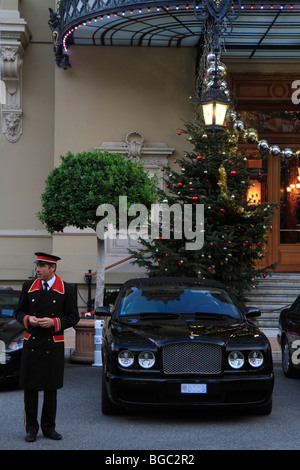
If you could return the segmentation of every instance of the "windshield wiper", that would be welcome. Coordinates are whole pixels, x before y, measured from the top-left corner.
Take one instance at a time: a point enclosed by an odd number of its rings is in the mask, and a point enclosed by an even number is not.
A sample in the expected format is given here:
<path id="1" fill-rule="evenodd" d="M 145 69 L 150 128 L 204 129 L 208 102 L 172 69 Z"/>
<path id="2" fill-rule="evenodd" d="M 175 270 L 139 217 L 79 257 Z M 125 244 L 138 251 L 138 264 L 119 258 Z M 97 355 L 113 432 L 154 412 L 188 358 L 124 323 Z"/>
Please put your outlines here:
<path id="1" fill-rule="evenodd" d="M 158 318 L 176 318 L 180 317 L 180 314 L 178 313 L 170 313 L 156 312 L 150 313 L 152 312 L 142 312 L 138 314 L 140 315 L 139 316 L 143 318 L 149 318 L 153 319 Z"/>
<path id="2" fill-rule="evenodd" d="M 232 320 L 237 319 L 231 315 L 227 314 L 221 314 L 215 313 L 203 312 L 197 311 L 199 312 L 194 312 L 194 315 L 203 317 L 207 318 L 211 318 L 234 319 Z"/>

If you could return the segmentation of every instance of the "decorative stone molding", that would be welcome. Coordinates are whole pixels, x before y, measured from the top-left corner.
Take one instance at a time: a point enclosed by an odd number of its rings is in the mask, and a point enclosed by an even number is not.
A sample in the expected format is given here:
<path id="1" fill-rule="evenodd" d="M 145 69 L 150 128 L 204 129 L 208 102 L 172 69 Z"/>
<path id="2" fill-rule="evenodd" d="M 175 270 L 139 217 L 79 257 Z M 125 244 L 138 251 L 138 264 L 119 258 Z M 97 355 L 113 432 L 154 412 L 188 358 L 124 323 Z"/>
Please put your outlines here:
<path id="1" fill-rule="evenodd" d="M 8 141 L 13 143 L 18 141 L 22 133 L 22 72 L 24 49 L 29 42 L 30 38 L 30 33 L 26 22 L 22 19 L 17 11 L 1 10 L 0 35 L 0 39 L 1 53 L 0 60 L 1 80 L 5 83 L 6 91 L 6 103 L 2 105 L 2 115 L 3 119 L 2 126 L 2 131 Z"/>
<path id="2" fill-rule="evenodd" d="M 101 151 L 107 150 L 108 152 L 121 154 L 128 158 L 132 159 L 133 161 L 143 163 L 145 171 L 152 177 L 156 174 L 158 181 L 158 187 L 165 190 L 164 185 L 163 172 L 159 170 L 168 164 L 168 157 L 172 155 L 175 149 L 169 147 L 165 142 L 146 142 L 142 134 L 136 131 L 128 132 L 123 141 L 119 142 L 103 142 L 97 149 Z M 128 258 L 128 248 L 140 248 L 141 246 L 137 240 L 128 235 L 128 238 L 118 237 L 111 239 L 107 238 L 105 242 L 106 265 L 110 265 Z M 131 270 L 136 274 L 141 272 L 140 268 L 130 266 L 129 260 L 124 268 L 122 264 L 114 269 L 120 272 L 122 269 Z"/>
<path id="3" fill-rule="evenodd" d="M 166 143 L 162 142 L 145 142 L 143 135 L 136 131 L 132 131 L 127 134 L 124 141 L 118 142 L 103 142 L 97 149 L 102 151 L 106 150 L 111 153 L 119 153 L 133 160 L 134 161 L 143 163 L 145 169 L 149 174 L 151 176 L 157 175 L 158 181 L 158 185 L 162 190 L 164 184 L 162 174 L 159 170 L 164 166 L 168 164 L 168 158 L 176 149 L 168 147 Z"/>

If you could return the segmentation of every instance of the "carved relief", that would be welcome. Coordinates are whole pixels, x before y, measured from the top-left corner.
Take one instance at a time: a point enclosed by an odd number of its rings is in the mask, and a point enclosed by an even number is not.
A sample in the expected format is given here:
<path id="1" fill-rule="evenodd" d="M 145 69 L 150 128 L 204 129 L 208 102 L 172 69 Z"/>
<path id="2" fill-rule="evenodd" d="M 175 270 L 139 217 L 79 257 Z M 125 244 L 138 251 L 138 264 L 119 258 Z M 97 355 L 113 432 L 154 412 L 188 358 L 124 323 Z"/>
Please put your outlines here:
<path id="1" fill-rule="evenodd" d="M 275 82 L 270 85 L 269 92 L 271 97 L 275 99 L 290 99 L 291 97 L 291 83 L 289 82 Z"/>
<path id="2" fill-rule="evenodd" d="M 230 72 L 229 79 L 230 88 L 235 91 L 239 103 L 244 102 L 252 101 L 262 102 L 278 100 L 279 101 L 291 101 L 291 96 L 293 91 L 292 86 L 293 81 L 297 79 L 299 75 L 295 72 L 291 73 L 281 73 L 280 76 L 276 73 L 269 72 L 255 73 L 255 80 L 251 77 L 243 72 Z"/>
<path id="3" fill-rule="evenodd" d="M 20 18 L 18 12 L 12 11 L 6 11 L 1 22 L 1 53 L 0 57 L 1 79 L 4 82 L 6 90 L 6 102 L 2 106 L 2 131 L 8 141 L 13 143 L 18 141 L 22 133 L 22 72 L 24 48 L 28 43 L 30 34 L 26 22 Z"/>
<path id="4" fill-rule="evenodd" d="M 5 114 L 5 132 L 7 140 L 13 143 L 19 140 L 20 136 L 22 133 L 22 122 L 21 118 L 22 116 L 22 112 L 13 112 Z"/>
<path id="5" fill-rule="evenodd" d="M 140 133 L 136 132 L 132 132 L 128 134 L 127 133 L 125 140 L 127 145 L 128 151 L 128 157 L 134 159 L 138 161 L 140 160 L 140 156 L 143 143 L 144 143 L 144 139 L 142 135 Z"/>
<path id="6" fill-rule="evenodd" d="M 160 169 L 168 163 L 167 159 L 176 149 L 168 147 L 166 143 L 162 142 L 145 142 L 144 137 L 138 131 L 132 131 L 127 134 L 124 141 L 118 142 L 103 142 L 101 146 L 96 148 L 102 151 L 105 149 L 112 153 L 118 153 L 134 160 L 134 161 L 143 163 L 145 169 L 149 174 L 151 176 L 157 175 L 159 188 L 163 188 L 164 183 Z"/>
<path id="7" fill-rule="evenodd" d="M 1 70 L 2 79 L 6 86 L 6 103 L 3 107 L 3 120 L 4 127 L 3 132 L 9 142 L 15 142 L 19 139 L 22 131 L 21 87 L 21 80 L 22 58 L 18 47 L 6 46 L 1 48 L 1 56 L 2 72 Z"/>

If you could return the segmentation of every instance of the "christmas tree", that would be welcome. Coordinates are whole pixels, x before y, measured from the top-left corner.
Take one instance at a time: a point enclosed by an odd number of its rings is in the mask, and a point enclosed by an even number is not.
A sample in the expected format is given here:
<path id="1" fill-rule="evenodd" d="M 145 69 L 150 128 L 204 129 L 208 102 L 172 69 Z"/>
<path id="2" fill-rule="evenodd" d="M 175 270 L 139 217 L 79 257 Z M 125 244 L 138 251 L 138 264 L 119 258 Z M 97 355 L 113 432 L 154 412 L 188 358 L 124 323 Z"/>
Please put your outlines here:
<path id="1" fill-rule="evenodd" d="M 263 202 L 253 204 L 247 197 L 248 189 L 252 179 L 261 177 L 258 170 L 251 171 L 247 167 L 247 157 L 239 149 L 239 141 L 243 139 L 249 143 L 258 143 L 260 150 L 264 150 L 264 142 L 258 140 L 257 132 L 253 129 L 245 130 L 243 123 L 236 120 L 236 113 L 231 110 L 228 122 L 223 131 L 216 133 L 205 131 L 202 117 L 198 116 L 194 123 L 187 122 L 184 129 L 178 132 L 179 135 L 187 134 L 193 149 L 171 165 L 161 169 L 164 175 L 166 189 L 160 192 L 160 202 L 169 206 L 179 204 L 182 209 L 182 225 L 184 225 L 184 206 L 189 205 L 193 208 L 192 214 L 194 231 L 200 230 L 196 220 L 196 205 L 203 205 L 204 209 L 203 227 L 204 231 L 204 243 L 201 249 L 186 249 L 186 238 L 178 236 L 178 221 L 175 216 L 171 218 L 170 237 L 163 237 L 163 220 L 161 224 L 161 231 L 156 239 L 140 240 L 144 248 L 142 252 L 131 252 L 134 257 L 134 262 L 147 270 L 149 276 L 172 276 L 197 277 L 221 281 L 230 288 L 243 302 L 245 294 L 260 277 L 265 277 L 268 271 L 274 269 L 275 265 L 259 268 L 259 262 L 263 259 L 269 230 L 276 205 Z M 201 87 L 206 77 L 203 77 Z"/>

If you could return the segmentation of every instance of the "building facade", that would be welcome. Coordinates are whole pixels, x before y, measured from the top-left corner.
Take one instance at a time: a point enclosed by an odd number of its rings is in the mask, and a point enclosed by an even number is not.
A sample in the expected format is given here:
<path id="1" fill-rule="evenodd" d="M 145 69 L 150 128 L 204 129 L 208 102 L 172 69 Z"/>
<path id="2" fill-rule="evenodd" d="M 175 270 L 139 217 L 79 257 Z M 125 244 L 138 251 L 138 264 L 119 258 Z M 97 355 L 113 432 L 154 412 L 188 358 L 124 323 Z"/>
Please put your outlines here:
<path id="1" fill-rule="evenodd" d="M 187 138 L 177 132 L 184 122 L 193 120 L 194 112 L 192 104 L 201 39 L 201 27 L 193 21 L 189 27 L 191 33 L 178 40 L 178 30 L 172 36 L 166 22 L 164 32 L 162 23 L 152 25 L 157 35 L 149 40 L 149 28 L 140 33 L 138 20 L 130 22 L 130 6 L 123 12 L 121 8 L 115 14 L 119 26 L 98 15 L 97 29 L 88 30 L 83 23 L 93 18 L 83 14 L 96 8 L 96 1 L 72 2 L 78 9 L 77 21 L 69 20 L 78 33 L 64 36 L 70 67 L 59 67 L 55 60 L 53 31 L 49 26 L 49 7 L 55 12 L 59 6 L 72 3 L 49 0 L 2 0 L 0 14 L 1 80 L 5 85 L 5 99 L 2 92 L 0 150 L 0 286 L 20 287 L 23 281 L 33 275 L 34 251 L 52 252 L 61 257 L 59 273 L 65 280 L 78 285 L 81 308 L 85 308 L 88 294 L 86 273 L 96 271 L 96 234 L 89 230 L 81 231 L 71 226 L 62 233 L 49 234 L 36 215 L 39 210 L 47 176 L 68 151 L 75 153 L 98 148 L 120 153 L 144 163 L 150 174 L 156 173 L 162 186 L 160 167 L 182 156 L 191 147 Z M 233 33 L 226 38 L 223 61 L 227 65 L 228 82 L 237 95 L 237 111 L 248 126 L 257 128 L 261 138 L 282 149 L 291 148 L 294 153 L 300 146 L 300 107 L 297 90 L 300 86 L 300 35 L 296 27 L 300 18 L 299 6 L 295 5 L 292 13 L 275 16 L 271 9 L 263 15 L 257 2 L 252 2 L 257 11 L 251 12 L 250 2 L 245 1 L 245 9 L 250 14 L 233 22 Z M 278 271 L 300 271 L 300 191 L 296 185 L 300 176 L 297 157 L 282 165 L 282 156 L 270 155 L 264 164 L 264 176 L 254 189 L 252 197 L 282 203 L 275 218 L 266 252 L 266 263 L 279 260 Z M 106 248 L 106 286 L 113 289 L 130 277 L 143 275 L 142 271 L 124 259 L 128 258 L 127 246 L 135 246 L 136 241 L 108 240 Z M 257 154 L 257 146 L 244 144 L 250 156 L 249 165 L 262 165 Z M 172 16 L 165 6 L 166 19 L 179 22 L 179 17 Z M 275 0 L 274 8 L 281 8 Z M 146 14 L 146 4 L 141 4 Z"/>

